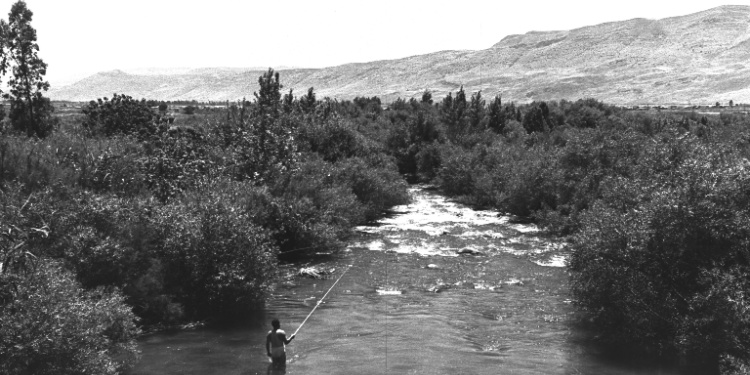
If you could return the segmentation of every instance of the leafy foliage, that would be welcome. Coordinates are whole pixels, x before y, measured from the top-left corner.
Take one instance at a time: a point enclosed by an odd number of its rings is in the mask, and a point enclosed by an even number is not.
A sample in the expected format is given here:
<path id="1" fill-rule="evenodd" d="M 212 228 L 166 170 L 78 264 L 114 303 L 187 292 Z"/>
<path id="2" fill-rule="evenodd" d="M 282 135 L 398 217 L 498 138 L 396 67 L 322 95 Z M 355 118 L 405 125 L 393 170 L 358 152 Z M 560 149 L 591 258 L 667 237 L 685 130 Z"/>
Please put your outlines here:
<path id="1" fill-rule="evenodd" d="M 207 191 L 208 197 L 188 204 L 166 206 L 161 211 L 158 219 L 164 229 L 165 238 L 163 252 L 159 257 L 162 265 L 165 269 L 164 276 L 165 289 L 175 295 L 176 300 L 188 309 L 188 314 L 193 317 L 222 316 L 240 317 L 263 302 L 274 278 L 274 270 L 277 251 L 267 231 L 253 224 L 248 213 L 232 209 L 221 202 L 221 198 Z"/>
<path id="2" fill-rule="evenodd" d="M 84 289 L 60 263 L 49 258 L 45 252 L 53 230 L 50 225 L 48 207 L 30 196 L 24 201 L 16 189 L 11 194 L 3 195 L 0 216 L 0 318 L 3 323 L 0 327 L 0 372 L 10 374 L 59 374 L 93 373 L 114 374 L 135 363 L 136 355 L 135 337 L 138 333 L 135 316 L 118 290 L 111 288 Z"/>
<path id="3" fill-rule="evenodd" d="M 144 136 L 155 133 L 157 129 L 154 121 L 155 115 L 144 99 L 138 101 L 129 96 L 115 93 L 111 100 L 105 97 L 92 101 L 81 110 L 85 118 L 83 125 L 94 133 L 110 136 L 118 134 L 137 134 Z"/>
<path id="4" fill-rule="evenodd" d="M 81 288 L 72 275 L 57 264 L 47 261 L 41 261 L 28 271 L 19 274 L 4 272 L 0 274 L 0 287 L 2 294 L 0 313 L 3 323 L 0 327 L 0 370 L 5 374 L 78 374 L 82 373 L 115 374 L 135 363 L 136 353 L 135 336 L 137 332 L 134 315 L 119 292 L 102 289 L 87 291 Z"/>
<path id="5" fill-rule="evenodd" d="M 748 164 L 725 149 L 707 147 L 688 137 L 668 140 L 669 157 L 663 147 L 648 147 L 645 151 L 648 165 L 633 177 L 608 186 L 605 198 L 584 215 L 582 231 L 576 238 L 576 249 L 571 265 L 574 274 L 573 290 L 580 304 L 606 332 L 608 339 L 644 345 L 657 352 L 708 358 L 715 361 L 723 352 L 745 359 L 750 345 L 750 322 L 744 314 L 749 305 L 743 291 L 747 290 L 750 271 L 750 254 L 748 250 L 750 202 L 747 197 Z M 619 196 L 630 196 L 626 202 Z M 665 162 L 672 165 L 663 170 Z"/>
<path id="6" fill-rule="evenodd" d="M 573 291 L 583 315 L 593 321 L 603 341 L 633 344 L 647 352 L 718 363 L 720 357 L 748 361 L 747 281 L 749 274 L 747 163 L 750 147 L 746 114 L 707 116 L 689 112 L 628 111 L 590 99 L 517 105 L 459 91 L 435 102 L 428 91 L 419 99 L 398 99 L 385 107 L 379 98 L 358 97 L 353 100 L 317 99 L 312 88 L 297 100 L 291 91 L 282 96 L 280 75 L 271 69 L 259 78 L 260 88 L 253 102 L 241 101 L 226 108 L 178 117 L 169 129 L 154 116 L 147 101 L 136 101 L 124 95 L 91 103 L 83 112 L 82 127 L 72 123 L 42 141 L 11 136 L 0 139 L 0 187 L 23 203 L 21 195 L 30 196 L 25 215 L 4 206 L 3 223 L 39 230 L 24 238 L 29 253 L 14 251 L 5 269 L 20 269 L 37 257 L 45 264 L 70 270 L 85 293 L 121 293 L 145 324 L 172 324 L 191 319 L 237 315 L 259 305 L 270 292 L 278 261 L 291 261 L 340 248 L 353 226 L 375 219 L 391 206 L 408 202 L 405 178 L 433 183 L 446 193 L 466 202 L 532 220 L 556 234 L 569 237 L 575 251 L 571 263 Z"/>

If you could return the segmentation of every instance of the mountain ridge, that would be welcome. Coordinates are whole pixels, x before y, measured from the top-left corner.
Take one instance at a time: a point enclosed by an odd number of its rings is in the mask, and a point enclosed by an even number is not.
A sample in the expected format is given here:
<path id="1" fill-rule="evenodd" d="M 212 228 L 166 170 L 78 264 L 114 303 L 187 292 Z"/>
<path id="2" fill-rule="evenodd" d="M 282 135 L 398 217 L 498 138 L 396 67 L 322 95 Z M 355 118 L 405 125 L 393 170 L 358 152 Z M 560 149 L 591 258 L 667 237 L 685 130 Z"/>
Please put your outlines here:
<path id="1" fill-rule="evenodd" d="M 489 48 L 481 50 L 447 50 L 395 59 L 345 64 L 326 68 L 309 68 L 279 69 L 282 85 L 300 95 L 313 86 L 319 97 L 350 99 L 356 96 L 381 96 L 387 101 L 400 97 L 415 97 L 427 90 L 440 97 L 463 86 L 468 92 L 482 91 L 484 97 L 502 95 L 504 99 L 519 102 L 537 100 L 594 98 L 616 104 L 711 104 L 717 101 L 750 102 L 750 6 L 726 5 L 691 14 L 654 20 L 639 18 L 580 27 L 570 30 L 534 31 L 506 36 Z M 257 78 L 264 70 L 244 70 L 240 68 L 195 68 L 183 74 L 130 74 L 120 70 L 98 73 L 67 86 L 50 90 L 49 96 L 54 100 L 85 101 L 117 93 L 160 100 L 232 101 L 251 96 L 257 89 Z"/>

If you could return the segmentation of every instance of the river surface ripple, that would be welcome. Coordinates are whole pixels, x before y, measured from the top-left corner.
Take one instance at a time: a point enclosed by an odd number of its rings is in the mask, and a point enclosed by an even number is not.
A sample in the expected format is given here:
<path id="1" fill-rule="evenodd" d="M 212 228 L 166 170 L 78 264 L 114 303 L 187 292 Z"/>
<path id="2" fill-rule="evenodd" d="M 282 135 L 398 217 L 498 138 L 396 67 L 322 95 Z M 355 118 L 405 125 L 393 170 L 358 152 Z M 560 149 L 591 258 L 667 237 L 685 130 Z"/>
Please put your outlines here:
<path id="1" fill-rule="evenodd" d="M 222 328 L 203 328 L 144 336 L 140 341 L 142 359 L 130 374 L 576 374 L 681 374 L 675 369 L 652 365 L 635 364 L 602 356 L 586 334 L 574 325 L 565 262 L 568 256 L 564 245 L 540 232 L 532 225 L 513 224 L 493 211 L 478 211 L 450 201 L 424 187 L 413 187 L 411 204 L 397 207 L 376 225 L 355 228 L 358 233 L 343 252 L 311 265 L 335 270 L 332 277 L 320 281 L 295 276 L 296 268 L 289 266 L 264 310 L 240 327 Z M 293 332 L 343 271 L 350 266 L 348 271 L 287 348 L 288 365 L 285 370 L 273 370 L 265 353 L 265 339 L 272 317 L 278 317 L 287 333 Z"/>

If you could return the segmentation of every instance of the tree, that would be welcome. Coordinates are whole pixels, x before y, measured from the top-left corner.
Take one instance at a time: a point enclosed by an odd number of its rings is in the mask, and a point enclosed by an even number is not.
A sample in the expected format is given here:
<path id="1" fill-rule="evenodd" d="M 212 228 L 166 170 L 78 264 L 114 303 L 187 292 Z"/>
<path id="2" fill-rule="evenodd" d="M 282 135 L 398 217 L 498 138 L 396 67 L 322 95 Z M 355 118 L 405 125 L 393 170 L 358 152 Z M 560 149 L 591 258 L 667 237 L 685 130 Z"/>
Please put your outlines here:
<path id="1" fill-rule="evenodd" d="M 282 108 L 283 106 L 284 113 L 291 113 L 294 107 L 294 102 L 293 89 L 290 89 L 288 94 L 284 95 L 283 99 Z"/>
<path id="2" fill-rule="evenodd" d="M 453 138 L 457 137 L 462 132 L 468 105 L 463 87 L 462 85 L 460 89 L 456 94 L 455 99 L 450 92 L 443 100 L 441 104 L 441 109 L 443 120 L 446 123 L 449 135 Z"/>
<path id="3" fill-rule="evenodd" d="M 279 73 L 274 71 L 271 67 L 268 71 L 258 78 L 259 87 L 259 92 L 255 92 L 254 94 L 256 101 L 258 114 L 262 117 L 270 117 L 274 119 L 278 117 L 282 98 L 280 90 L 284 87 L 280 84 L 279 77 Z"/>
<path id="4" fill-rule="evenodd" d="M 3 55 L 1 72 L 5 72 L 8 67 L 12 67 L 12 76 L 8 83 L 10 91 L 2 96 L 11 102 L 10 117 L 13 127 L 18 130 L 26 132 L 28 136 L 44 137 L 53 129 L 54 122 L 51 116 L 53 109 L 49 100 L 43 96 L 43 91 L 48 91 L 50 84 L 43 79 L 46 73 L 47 65 L 38 55 L 39 48 L 35 29 L 30 24 L 33 14 L 26 6 L 25 1 L 21 0 L 13 5 L 9 14 L 9 23 L 2 25 L 2 44 L 7 50 L 7 54 Z"/>
<path id="5" fill-rule="evenodd" d="M 307 94 L 303 95 L 299 100 L 299 104 L 302 111 L 307 114 L 315 112 L 316 102 L 316 98 L 313 87 L 309 87 Z"/>
<path id="6" fill-rule="evenodd" d="M 543 132 L 550 127 L 551 123 L 549 117 L 549 109 L 545 101 L 540 103 L 532 103 L 531 107 L 523 118 L 523 125 L 528 133 L 537 132 Z"/>
<path id="7" fill-rule="evenodd" d="M 291 169 L 296 161 L 296 144 L 294 140 L 296 133 L 296 125 L 290 116 L 282 115 L 282 95 L 280 90 L 283 86 L 279 83 L 279 73 L 270 68 L 258 80 L 260 88 L 254 95 L 256 100 L 253 109 L 254 115 L 247 126 L 240 130 L 235 155 L 237 170 L 236 177 L 240 179 L 251 179 L 258 184 L 273 178 L 283 172 Z"/>
<path id="8" fill-rule="evenodd" d="M 506 114 L 502 107 L 502 100 L 500 96 L 496 96 L 492 101 L 489 107 L 488 120 L 488 127 L 494 131 L 498 133 L 502 133 L 505 125 L 506 118 Z"/>
<path id="9" fill-rule="evenodd" d="M 0 20 L 0 77 L 4 77 L 6 75 L 8 68 L 7 48 L 8 40 L 7 42 L 8 24 L 4 20 Z M 4 106 L 0 106 L 0 120 L 4 119 L 6 114 Z M 0 96 L 4 98 L 6 95 L 1 88 L 0 91 Z"/>
<path id="10" fill-rule="evenodd" d="M 472 129 L 479 129 L 481 121 L 484 117 L 485 109 L 485 102 L 481 96 L 481 90 L 472 95 L 468 111 L 469 124 Z"/>
<path id="11" fill-rule="evenodd" d="M 432 94 L 429 90 L 425 90 L 422 95 L 421 100 L 421 102 L 426 104 L 431 105 L 433 104 Z"/>

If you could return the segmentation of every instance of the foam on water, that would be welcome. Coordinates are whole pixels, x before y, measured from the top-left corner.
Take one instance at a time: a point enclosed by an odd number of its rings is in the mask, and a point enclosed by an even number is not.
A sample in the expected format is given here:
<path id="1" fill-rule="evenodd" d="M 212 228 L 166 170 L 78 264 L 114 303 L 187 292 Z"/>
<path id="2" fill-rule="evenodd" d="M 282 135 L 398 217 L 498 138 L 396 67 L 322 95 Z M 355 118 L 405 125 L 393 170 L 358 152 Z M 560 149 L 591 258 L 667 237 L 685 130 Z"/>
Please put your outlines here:
<path id="1" fill-rule="evenodd" d="M 543 260 L 536 260 L 533 262 L 541 266 L 550 267 L 566 267 L 567 257 L 560 255 L 552 255 L 549 259 Z"/>
<path id="2" fill-rule="evenodd" d="M 399 290 L 385 290 L 379 289 L 375 291 L 378 293 L 376 294 L 383 295 L 399 295 L 403 294 L 403 292 Z"/>
<path id="3" fill-rule="evenodd" d="M 398 214 L 380 220 L 380 226 L 359 226 L 356 230 L 367 233 L 380 233 L 390 231 L 402 231 L 411 230 L 424 232 L 432 236 L 442 235 L 454 228 L 469 228 L 475 226 L 488 225 L 493 224 L 498 225 L 508 223 L 508 217 L 500 216 L 494 211 L 473 210 L 458 203 L 449 201 L 441 196 L 424 191 L 421 187 L 409 189 L 412 199 L 412 204 L 397 206 L 392 209 Z M 535 229 L 519 227 L 518 231 L 534 231 Z"/>
<path id="4" fill-rule="evenodd" d="M 472 238 L 484 237 L 496 239 L 505 238 L 505 235 L 502 233 L 489 230 L 483 231 L 466 231 L 457 235 L 461 237 Z"/>
<path id="5" fill-rule="evenodd" d="M 367 248 L 371 250 L 382 250 L 385 248 L 385 244 L 381 240 L 377 240 L 372 242 L 367 245 Z"/>
<path id="6" fill-rule="evenodd" d="M 537 235 L 540 231 L 537 226 L 530 224 L 511 223 L 508 217 L 499 215 L 496 211 L 475 210 L 428 191 L 423 187 L 410 188 L 412 203 L 405 205 L 394 207 L 392 215 L 379 221 L 377 226 L 361 226 L 356 228 L 358 232 L 381 235 L 381 239 L 349 245 L 376 251 L 387 251 L 402 254 L 412 253 L 427 256 L 457 257 L 460 250 L 469 249 L 484 255 L 503 253 L 519 256 L 540 256 L 545 260 L 531 259 L 535 263 L 542 266 L 560 267 L 565 265 L 566 255 L 558 254 L 563 245 Z"/>

